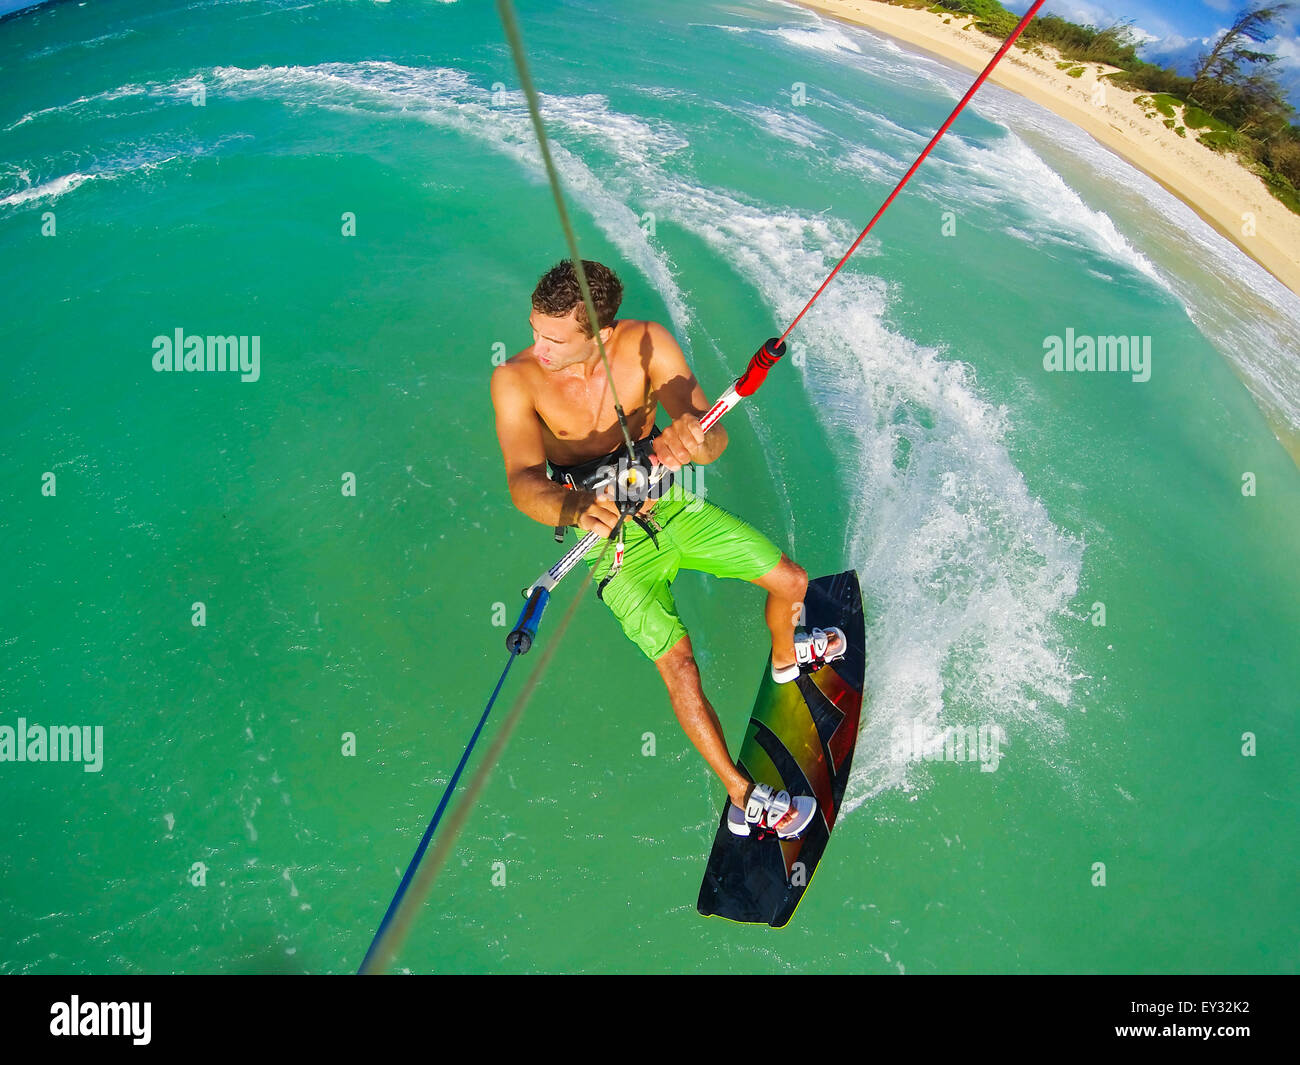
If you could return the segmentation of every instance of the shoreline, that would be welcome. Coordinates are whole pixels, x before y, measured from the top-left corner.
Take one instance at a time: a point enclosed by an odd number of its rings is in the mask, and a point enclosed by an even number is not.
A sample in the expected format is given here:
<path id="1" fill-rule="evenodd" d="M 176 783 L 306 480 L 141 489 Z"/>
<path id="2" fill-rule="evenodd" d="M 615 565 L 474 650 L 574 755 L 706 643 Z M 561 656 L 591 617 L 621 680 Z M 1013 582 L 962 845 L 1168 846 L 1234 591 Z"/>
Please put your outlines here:
<path id="1" fill-rule="evenodd" d="M 988 79 L 1069 121 L 1162 186 L 1290 290 L 1300 296 L 1300 218 L 1274 198 L 1261 179 L 1241 166 L 1234 157 L 1224 156 L 1196 142 L 1194 130 L 1181 137 L 1133 100 L 1143 95 L 1098 80 L 1098 76 L 1118 69 L 1095 63 L 1070 62 L 1071 68 L 1085 70 L 1082 76 L 1073 79 L 1057 66 L 1059 55 L 1045 47 L 1046 58 L 1013 47 Z M 976 29 L 966 29 L 968 18 L 894 6 L 882 0 L 797 0 L 800 6 L 880 34 L 978 74 L 1001 45 Z M 1243 233 L 1246 212 L 1254 216 L 1254 234 Z M 1105 91 L 1101 106 L 1092 101 L 1098 88 Z"/>

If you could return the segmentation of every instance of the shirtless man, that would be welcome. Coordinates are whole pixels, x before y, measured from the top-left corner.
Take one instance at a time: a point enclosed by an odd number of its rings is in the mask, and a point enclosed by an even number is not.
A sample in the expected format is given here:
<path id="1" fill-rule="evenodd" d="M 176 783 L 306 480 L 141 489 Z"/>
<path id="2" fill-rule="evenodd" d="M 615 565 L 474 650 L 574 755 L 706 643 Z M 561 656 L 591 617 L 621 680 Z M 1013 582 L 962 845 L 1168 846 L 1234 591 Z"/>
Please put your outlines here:
<path id="1" fill-rule="evenodd" d="M 798 834 L 813 818 L 815 801 L 752 783 L 731 760 L 717 715 L 703 692 L 689 637 L 678 616 L 669 587 L 680 567 L 751 581 L 768 592 L 764 616 L 772 638 L 773 679 L 782 683 L 843 653 L 843 634 L 799 633 L 800 653 L 796 653 L 795 619 L 808 584 L 807 573 L 760 533 L 736 517 L 674 484 L 661 498 L 648 501 L 624 526 L 625 554 L 622 566 L 600 593 L 628 635 L 657 666 L 681 727 L 725 786 L 732 804 L 727 816 L 733 832 L 745 836 L 753 824 L 774 828 L 781 836 Z M 627 452 L 600 353 L 570 260 L 563 260 L 541 278 L 533 294 L 529 320 L 535 342 L 493 371 L 491 393 L 512 503 L 524 514 L 548 526 L 572 526 L 610 536 L 620 514 L 610 490 L 584 490 L 577 475 L 571 483 L 556 483 L 565 473 L 615 463 Z M 719 423 L 705 435 L 698 420 L 711 407 L 673 336 L 658 323 L 615 318 L 622 296 L 622 284 L 605 265 L 583 260 L 613 380 L 633 441 L 653 440 L 651 457 L 675 472 L 688 463 L 712 464 L 728 446 L 727 432 Z M 662 405 L 671 423 L 656 434 L 655 415 Z M 608 574 L 614 552 L 610 546 L 596 579 Z M 603 540 L 586 556 L 593 567 L 607 544 Z"/>

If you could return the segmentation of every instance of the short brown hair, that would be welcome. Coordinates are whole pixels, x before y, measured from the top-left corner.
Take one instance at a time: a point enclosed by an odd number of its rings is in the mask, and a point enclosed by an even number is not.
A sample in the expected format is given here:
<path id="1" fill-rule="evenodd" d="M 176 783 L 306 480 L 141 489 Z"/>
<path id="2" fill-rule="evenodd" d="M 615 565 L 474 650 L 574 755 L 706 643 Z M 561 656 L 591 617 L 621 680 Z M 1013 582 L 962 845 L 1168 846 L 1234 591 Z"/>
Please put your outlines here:
<path id="1" fill-rule="evenodd" d="M 534 309 L 550 317 L 566 317 L 576 306 L 577 310 L 576 323 L 587 337 L 593 336 L 597 330 L 592 328 L 572 260 L 565 259 L 559 262 L 542 275 L 532 295 L 532 305 Z M 613 271 L 599 262 L 583 259 L 583 265 L 601 329 L 611 324 L 621 304 L 623 292 L 622 284 Z"/>

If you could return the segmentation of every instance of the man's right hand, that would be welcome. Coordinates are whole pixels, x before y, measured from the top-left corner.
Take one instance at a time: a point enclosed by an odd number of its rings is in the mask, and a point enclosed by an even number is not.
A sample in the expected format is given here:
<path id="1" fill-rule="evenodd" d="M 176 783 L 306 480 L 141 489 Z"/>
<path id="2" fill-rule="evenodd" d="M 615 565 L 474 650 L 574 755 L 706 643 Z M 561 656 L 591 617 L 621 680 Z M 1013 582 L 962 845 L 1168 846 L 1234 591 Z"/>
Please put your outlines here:
<path id="1" fill-rule="evenodd" d="M 599 532 L 603 538 L 608 538 L 612 533 L 619 520 L 619 509 L 613 499 L 614 490 L 612 485 L 608 485 L 596 495 L 593 501 L 579 511 L 577 519 L 577 527 L 585 532 Z"/>

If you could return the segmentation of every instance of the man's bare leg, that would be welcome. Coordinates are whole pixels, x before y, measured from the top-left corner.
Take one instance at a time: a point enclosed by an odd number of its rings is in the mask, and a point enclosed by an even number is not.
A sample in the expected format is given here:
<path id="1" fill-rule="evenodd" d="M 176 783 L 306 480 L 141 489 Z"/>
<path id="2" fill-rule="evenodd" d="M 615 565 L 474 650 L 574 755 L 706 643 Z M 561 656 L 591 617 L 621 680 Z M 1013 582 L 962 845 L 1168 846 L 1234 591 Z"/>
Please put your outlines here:
<path id="1" fill-rule="evenodd" d="M 774 669 L 780 670 L 796 663 L 794 644 L 794 633 L 808 585 L 808 573 L 782 553 L 780 561 L 766 575 L 752 582 L 769 592 L 765 608 L 765 619 L 772 636 L 772 660 Z"/>
<path id="2" fill-rule="evenodd" d="M 751 781 L 739 771 L 729 753 L 717 715 L 703 693 L 699 672 L 688 636 L 684 636 L 667 652 L 655 661 L 666 686 L 677 719 L 694 745 L 724 784 L 732 802 L 743 810 Z M 793 645 L 791 641 L 791 658 L 793 662 Z"/>

